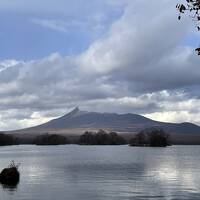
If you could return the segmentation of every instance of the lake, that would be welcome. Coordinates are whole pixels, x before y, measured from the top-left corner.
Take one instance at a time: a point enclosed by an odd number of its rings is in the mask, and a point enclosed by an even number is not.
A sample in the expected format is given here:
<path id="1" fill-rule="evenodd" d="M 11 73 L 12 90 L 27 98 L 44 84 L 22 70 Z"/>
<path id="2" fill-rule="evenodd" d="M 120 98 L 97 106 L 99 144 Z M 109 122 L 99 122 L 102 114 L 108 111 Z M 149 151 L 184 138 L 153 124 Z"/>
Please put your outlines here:
<path id="1" fill-rule="evenodd" d="M 119 146 L 81 146 L 75 145 L 53 146 L 42 146 L 23 145 L 19 146 L 0 147 L 0 169 L 6 168 L 12 159 L 17 163 L 21 163 L 20 167 L 21 177 L 20 182 L 16 188 L 10 188 L 0 185 L 0 199 L 5 200 L 99 200 L 146 200 L 150 199 L 169 200 L 179 200 L 183 199 L 187 200 L 200 199 L 200 146 L 173 146 L 166 148 L 158 148 Z"/>

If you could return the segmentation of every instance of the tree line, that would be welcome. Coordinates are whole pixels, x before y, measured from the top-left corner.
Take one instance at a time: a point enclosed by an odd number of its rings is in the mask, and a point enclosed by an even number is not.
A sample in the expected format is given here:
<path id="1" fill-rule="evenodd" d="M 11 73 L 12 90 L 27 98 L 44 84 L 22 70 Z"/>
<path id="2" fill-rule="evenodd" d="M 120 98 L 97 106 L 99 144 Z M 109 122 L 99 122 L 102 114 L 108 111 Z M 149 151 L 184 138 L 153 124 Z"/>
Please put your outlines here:
<path id="1" fill-rule="evenodd" d="M 90 145 L 121 145 L 128 144 L 131 146 L 147 146 L 154 147 L 158 146 L 163 147 L 170 145 L 170 140 L 169 135 L 165 133 L 162 129 L 152 129 L 147 131 L 147 130 L 142 131 L 137 134 L 133 135 L 133 137 L 129 140 L 128 140 L 117 133 L 115 132 L 105 132 L 107 131 L 100 129 L 102 130 L 100 130 L 96 132 L 89 131 L 85 131 L 78 139 L 74 140 L 63 135 L 53 134 L 49 134 L 47 133 L 35 136 L 34 137 L 30 139 L 31 138 L 18 137 L 14 135 L 2 133 L 0 133 L 0 146 L 15 145 L 25 144 L 42 145 L 60 145 L 69 144 Z"/>
<path id="2" fill-rule="evenodd" d="M 87 131 L 82 135 L 81 135 L 79 140 L 79 144 L 84 145 L 120 145 L 127 144 L 127 142 L 123 137 L 119 135 L 115 132 L 113 132 L 107 133 L 107 132 L 103 130 L 99 130 L 98 132 L 91 132 Z"/>

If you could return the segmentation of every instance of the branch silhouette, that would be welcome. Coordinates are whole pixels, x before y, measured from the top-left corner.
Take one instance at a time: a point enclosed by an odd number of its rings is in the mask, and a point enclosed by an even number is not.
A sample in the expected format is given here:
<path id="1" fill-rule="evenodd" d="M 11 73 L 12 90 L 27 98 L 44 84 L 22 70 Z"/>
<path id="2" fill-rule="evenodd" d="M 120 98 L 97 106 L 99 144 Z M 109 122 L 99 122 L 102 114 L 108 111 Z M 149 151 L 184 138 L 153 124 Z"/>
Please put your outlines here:
<path id="1" fill-rule="evenodd" d="M 189 15 L 192 19 L 193 23 L 194 22 L 198 32 L 199 30 L 200 32 L 200 0 L 186 0 L 186 3 L 184 4 L 177 4 L 176 7 L 178 10 L 179 14 L 178 18 L 179 20 L 181 19 L 183 14 L 188 13 L 189 13 Z M 200 47 L 196 48 L 195 50 L 199 56 L 200 54 Z"/>

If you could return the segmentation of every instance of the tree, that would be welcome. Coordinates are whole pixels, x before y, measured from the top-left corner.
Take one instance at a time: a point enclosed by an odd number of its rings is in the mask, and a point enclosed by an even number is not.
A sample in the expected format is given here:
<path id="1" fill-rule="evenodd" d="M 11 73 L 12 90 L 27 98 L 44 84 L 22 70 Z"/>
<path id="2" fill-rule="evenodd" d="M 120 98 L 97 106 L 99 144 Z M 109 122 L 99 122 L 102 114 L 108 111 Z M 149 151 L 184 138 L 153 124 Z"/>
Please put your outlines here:
<path id="1" fill-rule="evenodd" d="M 130 139 L 129 144 L 131 146 L 146 146 L 147 144 L 147 138 L 145 137 L 147 137 L 145 133 L 143 132 L 141 132 L 137 134 L 136 133 L 135 137 L 134 137 Z"/>
<path id="2" fill-rule="evenodd" d="M 69 140 L 64 136 L 55 134 L 47 134 L 49 133 L 46 134 L 37 136 L 34 142 L 37 145 L 58 145 L 69 144 Z"/>
<path id="3" fill-rule="evenodd" d="M 140 132 L 141 133 L 136 134 L 135 137 L 130 139 L 129 144 L 131 146 L 141 146 L 158 147 L 165 147 L 169 145 L 170 145 L 169 140 L 169 135 L 165 133 L 162 129 L 157 129 L 153 128 L 149 130 L 148 129 Z"/>
<path id="4" fill-rule="evenodd" d="M 186 13 L 187 12 L 191 13 L 189 15 L 195 23 L 196 26 L 198 31 L 200 31 L 200 0 L 186 0 L 186 3 L 184 4 L 177 4 L 176 7 L 178 9 L 179 13 L 178 19 L 180 20 L 182 15 Z M 195 50 L 199 56 L 200 54 L 200 47 L 196 48 Z"/>
<path id="5" fill-rule="evenodd" d="M 0 146 L 14 145 L 15 143 L 16 138 L 12 135 L 8 134 L 0 133 Z"/>
<path id="6" fill-rule="evenodd" d="M 169 135 L 165 133 L 162 129 L 158 130 L 153 130 L 152 132 L 148 133 L 149 142 L 149 146 L 154 147 L 165 147 L 169 145 Z"/>
<path id="7" fill-rule="evenodd" d="M 79 140 L 79 144 L 84 145 L 119 145 L 126 144 L 126 140 L 121 136 L 114 132 L 107 133 L 107 132 L 101 129 L 97 132 L 91 132 L 87 131 L 82 135 L 80 136 Z"/>

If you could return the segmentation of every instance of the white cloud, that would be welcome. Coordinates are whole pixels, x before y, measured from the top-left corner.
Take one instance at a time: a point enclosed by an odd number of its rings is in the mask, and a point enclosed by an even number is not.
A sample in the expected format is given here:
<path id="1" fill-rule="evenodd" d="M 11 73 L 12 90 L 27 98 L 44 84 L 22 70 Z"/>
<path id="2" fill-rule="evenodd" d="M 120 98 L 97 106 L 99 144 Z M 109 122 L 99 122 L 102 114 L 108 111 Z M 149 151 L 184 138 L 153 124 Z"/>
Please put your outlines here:
<path id="1" fill-rule="evenodd" d="M 0 127 L 7 129 L 19 126 L 27 126 L 42 122 L 65 113 L 75 106 L 80 105 L 81 108 L 89 110 L 117 112 L 128 112 L 139 113 L 153 118 L 159 120 L 174 121 L 192 121 L 200 124 L 196 117 L 200 116 L 197 113 L 200 102 L 199 97 L 193 97 L 192 93 L 195 87 L 199 87 L 200 82 L 199 57 L 195 55 L 191 47 L 184 46 L 184 39 L 190 30 L 190 26 L 183 22 L 179 23 L 176 19 L 176 12 L 172 0 L 155 2 L 143 1 L 126 1 L 126 5 L 123 16 L 113 23 L 105 35 L 94 42 L 90 46 L 86 51 L 79 55 L 68 57 L 61 56 L 58 52 L 39 60 L 25 61 L 19 61 L 7 60 L 0 63 L 1 68 L 0 73 L 0 97 L 1 122 Z M 52 29 L 65 32 L 69 26 L 81 26 L 78 21 L 70 24 L 63 21 L 45 20 L 37 20 L 35 22 Z M 15 115 L 16 111 L 20 113 L 24 112 L 28 115 L 21 116 Z M 8 119 L 5 111 L 9 112 L 10 119 L 6 126 L 5 123 Z M 97 17 L 96 21 L 101 20 L 101 17 Z"/>
<path id="2" fill-rule="evenodd" d="M 44 28 L 50 29 L 56 31 L 62 32 L 64 33 L 68 33 L 74 29 L 80 31 L 87 31 L 102 32 L 104 29 L 103 20 L 104 15 L 98 15 L 98 14 L 93 16 L 93 19 L 87 20 L 87 19 L 80 21 L 82 20 L 70 19 L 72 20 L 50 19 L 32 19 L 31 22 Z"/>
<path id="3" fill-rule="evenodd" d="M 40 19 L 33 19 L 32 22 L 36 24 L 44 27 L 47 28 L 58 31 L 63 32 L 68 32 L 68 23 L 67 25 L 64 21 L 60 20 L 56 20 Z"/>
<path id="4" fill-rule="evenodd" d="M 152 119 L 157 121 L 170 122 L 182 123 L 183 122 L 192 122 L 197 124 L 200 125 L 200 119 L 199 121 L 200 115 L 199 113 L 191 113 L 187 110 L 188 111 L 170 111 L 156 112 L 149 114 L 145 114 L 144 116 Z"/>

